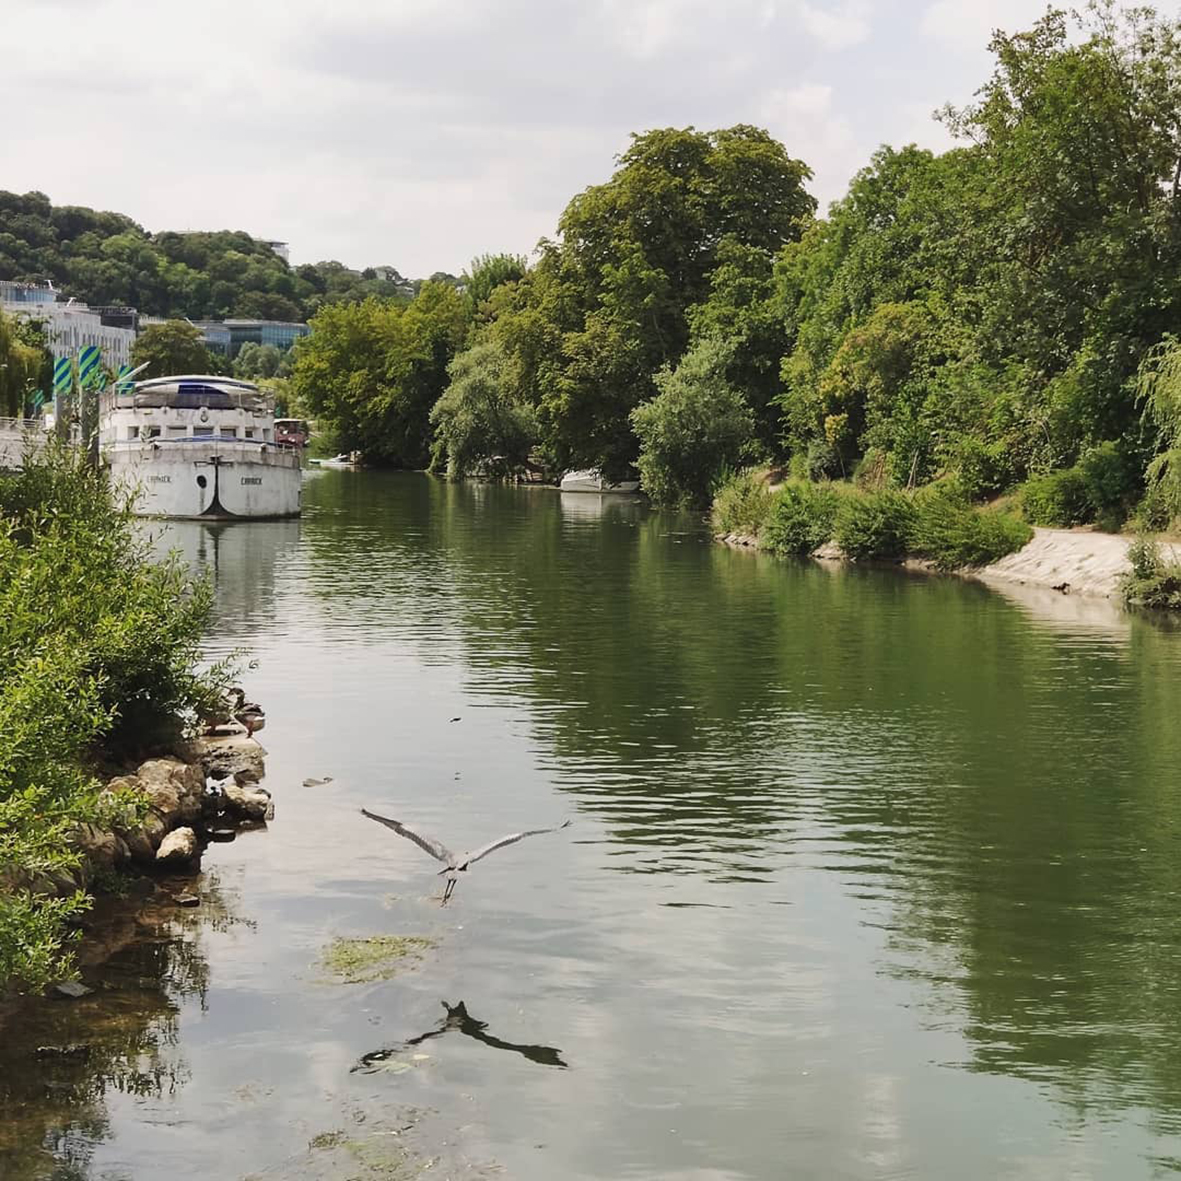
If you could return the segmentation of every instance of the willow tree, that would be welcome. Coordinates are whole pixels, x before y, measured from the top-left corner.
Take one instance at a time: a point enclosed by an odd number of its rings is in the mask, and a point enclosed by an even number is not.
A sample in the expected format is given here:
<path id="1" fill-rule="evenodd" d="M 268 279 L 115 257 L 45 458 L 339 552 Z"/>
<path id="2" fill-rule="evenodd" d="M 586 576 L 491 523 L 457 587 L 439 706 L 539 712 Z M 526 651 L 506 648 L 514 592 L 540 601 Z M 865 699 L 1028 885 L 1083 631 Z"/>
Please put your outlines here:
<path id="1" fill-rule="evenodd" d="M 43 375 L 46 354 L 44 350 L 30 341 L 28 327 L 15 317 L 7 315 L 0 309 L 0 414 L 7 417 L 23 417 L 26 413 L 28 401 Z"/>
<path id="2" fill-rule="evenodd" d="M 1148 491 L 1145 502 L 1146 525 L 1164 528 L 1181 513 L 1181 341 L 1174 337 L 1168 337 L 1145 355 L 1137 376 L 1137 390 L 1144 404 L 1144 416 L 1156 429 L 1157 454 L 1149 464 L 1146 473 Z"/>

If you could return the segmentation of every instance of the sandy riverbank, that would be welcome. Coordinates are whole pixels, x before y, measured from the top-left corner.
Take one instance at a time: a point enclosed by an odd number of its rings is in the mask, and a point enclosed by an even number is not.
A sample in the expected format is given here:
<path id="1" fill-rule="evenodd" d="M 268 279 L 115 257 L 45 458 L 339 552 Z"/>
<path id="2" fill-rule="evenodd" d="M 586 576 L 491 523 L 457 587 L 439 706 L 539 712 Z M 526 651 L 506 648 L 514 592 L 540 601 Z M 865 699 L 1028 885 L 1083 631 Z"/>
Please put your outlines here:
<path id="1" fill-rule="evenodd" d="M 1032 540 L 1020 550 L 988 566 L 961 569 L 959 574 L 986 582 L 1019 584 L 1063 590 L 1067 593 L 1112 598 L 1119 598 L 1121 577 L 1128 571 L 1128 552 L 1132 539 L 1126 536 L 1093 531 L 1038 528 Z M 726 543 L 741 548 L 758 548 L 757 538 L 732 534 L 719 538 Z M 838 560 L 842 556 L 838 548 L 830 544 L 813 556 Z M 1167 558 L 1181 561 L 1181 547 L 1163 544 L 1162 551 Z M 925 563 L 918 561 L 907 564 L 916 569 L 927 568 Z"/>

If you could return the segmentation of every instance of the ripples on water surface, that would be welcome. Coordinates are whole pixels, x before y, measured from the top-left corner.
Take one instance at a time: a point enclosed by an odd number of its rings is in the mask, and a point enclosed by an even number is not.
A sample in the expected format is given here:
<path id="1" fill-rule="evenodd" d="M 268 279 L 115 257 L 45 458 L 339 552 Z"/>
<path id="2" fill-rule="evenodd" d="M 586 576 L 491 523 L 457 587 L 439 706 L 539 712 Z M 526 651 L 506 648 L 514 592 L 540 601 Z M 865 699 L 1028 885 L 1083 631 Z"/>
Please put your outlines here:
<path id="1" fill-rule="evenodd" d="M 1181 950 L 1178 927 L 1178 638 L 1160 625 L 1074 598 L 999 593 L 958 581 L 779 562 L 714 546 L 698 523 L 623 500 L 434 482 L 426 477 L 333 472 L 308 478 L 303 521 L 230 527 L 170 526 L 170 540 L 217 576 L 219 607 L 210 653 L 246 647 L 260 662 L 248 685 L 268 709 L 268 781 L 279 806 L 274 825 L 206 855 L 206 907 L 154 944 L 131 943 L 106 966 L 111 989 L 55 1011 L 37 1037 L 97 1038 L 91 1065 L 22 1075 L 0 1150 L 20 1178 L 382 1176 L 380 1162 L 356 1149 L 350 1171 L 334 1174 L 312 1138 L 389 1136 L 413 1118 L 450 1175 L 531 1178 L 1069 1178 L 1162 1176 L 1181 1166 Z M 429 859 L 356 813 L 362 804 L 408 818 L 460 848 L 512 829 L 574 817 L 575 827 L 490 856 L 440 911 Z M 423 934 L 437 943 L 415 967 L 384 983 L 327 984 L 314 963 L 332 936 Z M 3 1067 L 10 1081 L 23 1066 L 10 1045 Z"/>

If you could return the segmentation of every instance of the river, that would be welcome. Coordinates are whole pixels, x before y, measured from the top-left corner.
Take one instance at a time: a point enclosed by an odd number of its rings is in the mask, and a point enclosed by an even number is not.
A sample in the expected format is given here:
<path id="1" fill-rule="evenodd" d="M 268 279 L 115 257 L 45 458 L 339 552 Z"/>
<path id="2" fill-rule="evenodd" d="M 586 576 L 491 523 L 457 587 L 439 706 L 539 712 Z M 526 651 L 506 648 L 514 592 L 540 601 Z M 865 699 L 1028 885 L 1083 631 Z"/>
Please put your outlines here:
<path id="1" fill-rule="evenodd" d="M 197 911 L 150 910 L 88 969 L 93 996 L 45 1005 L 0 1056 L 8 1091 L 0 1129 L 0 1174 L 15 1181 L 346 1177 L 427 1176 L 728 1181 L 750 1178 L 1150 1178 L 1181 1171 L 1180 635 L 1159 622 L 1074 596 L 996 591 L 962 580 L 775 560 L 713 544 L 702 522 L 625 499 L 441 482 L 425 476 L 335 471 L 308 475 L 301 522 L 168 526 L 166 541 L 217 578 L 212 657 L 245 648 L 258 663 L 244 683 L 267 710 L 268 779 L 278 813 L 269 828 L 208 849 Z M 442 909 L 437 865 L 411 844 L 358 815 L 362 805 L 412 822 L 461 849 L 518 828 L 574 821 L 481 861 Z M 431 942 L 390 978 L 343 984 L 318 961 L 335 937 L 418 936 Z M 78 1060 L 33 1059 L 41 1041 L 87 1043 Z"/>

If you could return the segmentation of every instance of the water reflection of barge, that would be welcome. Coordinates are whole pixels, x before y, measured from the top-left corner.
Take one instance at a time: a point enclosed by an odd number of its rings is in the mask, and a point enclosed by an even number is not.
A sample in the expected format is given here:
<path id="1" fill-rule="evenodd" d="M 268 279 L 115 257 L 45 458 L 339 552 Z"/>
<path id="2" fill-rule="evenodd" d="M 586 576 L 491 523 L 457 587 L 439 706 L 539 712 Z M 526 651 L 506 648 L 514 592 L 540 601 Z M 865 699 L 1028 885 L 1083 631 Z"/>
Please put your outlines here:
<path id="1" fill-rule="evenodd" d="M 275 441 L 273 401 L 253 384 L 216 376 L 195 375 L 166 377 L 137 383 L 130 391 L 103 395 L 100 413 L 100 448 L 114 480 L 122 486 L 139 489 L 136 512 L 146 516 L 216 520 L 289 517 L 299 515 L 301 503 L 300 449 Z"/>

